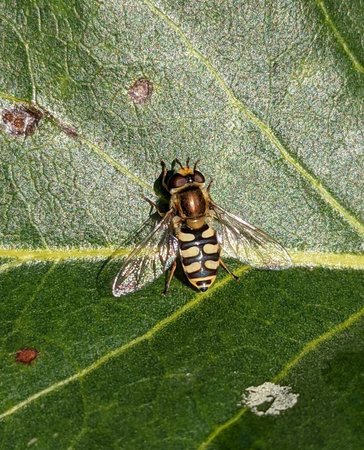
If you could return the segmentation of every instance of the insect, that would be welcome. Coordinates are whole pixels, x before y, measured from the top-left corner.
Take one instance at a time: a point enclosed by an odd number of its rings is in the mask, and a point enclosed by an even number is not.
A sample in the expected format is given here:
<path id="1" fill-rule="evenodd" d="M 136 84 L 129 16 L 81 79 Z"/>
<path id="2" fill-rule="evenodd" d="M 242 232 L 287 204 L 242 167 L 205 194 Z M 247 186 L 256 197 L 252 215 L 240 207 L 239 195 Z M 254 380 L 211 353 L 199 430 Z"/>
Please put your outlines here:
<path id="1" fill-rule="evenodd" d="M 142 235 L 146 234 L 125 260 L 113 283 L 113 294 L 117 297 L 136 291 L 169 270 L 166 280 L 164 293 L 167 293 L 179 259 L 188 281 L 198 290 L 204 292 L 213 284 L 220 266 L 235 278 L 237 278 L 227 267 L 222 258 L 225 256 L 233 258 L 255 267 L 276 269 L 290 266 L 291 260 L 286 250 L 270 236 L 236 216 L 226 211 L 212 200 L 210 193 L 211 182 L 206 188 L 204 175 L 197 169 L 198 160 L 191 168 L 188 159 L 184 167 L 179 160 L 175 160 L 172 170 L 168 171 L 163 161 L 161 179 L 162 185 L 168 194 L 169 200 L 169 207 L 166 212 L 162 212 L 158 205 L 147 199 L 156 209 L 156 213 L 149 218 L 142 228 Z M 177 163 L 180 168 L 173 168 Z"/>

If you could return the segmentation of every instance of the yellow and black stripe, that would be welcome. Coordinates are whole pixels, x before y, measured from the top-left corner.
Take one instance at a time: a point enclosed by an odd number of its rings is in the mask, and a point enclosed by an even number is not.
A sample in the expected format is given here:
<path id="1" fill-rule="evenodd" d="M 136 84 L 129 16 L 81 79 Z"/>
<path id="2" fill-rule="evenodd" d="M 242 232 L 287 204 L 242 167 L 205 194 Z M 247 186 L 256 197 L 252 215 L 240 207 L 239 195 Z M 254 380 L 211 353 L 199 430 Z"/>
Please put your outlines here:
<path id="1" fill-rule="evenodd" d="M 220 246 L 217 239 L 216 233 L 210 226 L 205 223 L 201 228 L 197 230 L 191 229 L 184 223 L 177 235 L 179 242 L 180 253 L 183 269 L 189 281 L 199 290 L 204 292 L 211 286 L 215 279 L 219 265 L 220 255 Z"/>

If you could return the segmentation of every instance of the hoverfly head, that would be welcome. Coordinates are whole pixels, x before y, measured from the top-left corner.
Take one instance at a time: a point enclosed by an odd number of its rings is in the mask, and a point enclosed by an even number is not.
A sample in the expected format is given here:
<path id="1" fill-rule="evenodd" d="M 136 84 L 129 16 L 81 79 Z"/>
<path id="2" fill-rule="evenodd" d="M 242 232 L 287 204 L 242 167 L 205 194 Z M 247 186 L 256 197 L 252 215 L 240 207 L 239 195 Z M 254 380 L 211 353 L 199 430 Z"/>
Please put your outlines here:
<path id="1" fill-rule="evenodd" d="M 192 169 L 189 165 L 190 158 L 188 158 L 184 167 L 179 160 L 175 159 L 174 163 L 177 163 L 180 167 L 174 170 L 173 174 L 166 182 L 169 192 L 173 193 L 191 186 L 203 187 L 205 179 L 202 173 L 196 170 L 197 165 L 199 161 L 196 161 Z"/>

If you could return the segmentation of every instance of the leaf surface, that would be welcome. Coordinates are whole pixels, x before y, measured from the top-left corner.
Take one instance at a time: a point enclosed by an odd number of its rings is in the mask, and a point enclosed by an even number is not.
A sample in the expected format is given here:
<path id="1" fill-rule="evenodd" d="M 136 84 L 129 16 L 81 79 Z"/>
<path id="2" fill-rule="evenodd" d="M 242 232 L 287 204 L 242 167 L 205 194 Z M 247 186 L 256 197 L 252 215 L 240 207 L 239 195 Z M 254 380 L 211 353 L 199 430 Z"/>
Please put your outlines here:
<path id="1" fill-rule="evenodd" d="M 362 106 L 364 63 L 361 41 L 364 9 L 362 3 L 352 0 L 339 4 L 330 0 L 277 2 L 107 1 L 46 1 L 4 0 L 0 6 L 0 106 L 3 112 L 13 108 L 34 108 L 43 115 L 31 136 L 12 136 L 3 123 L 0 135 L 0 293 L 1 360 L 0 409 L 1 448 L 190 448 L 295 448 L 296 438 L 302 448 L 363 447 L 362 406 L 354 394 L 361 391 L 361 356 L 363 283 L 362 274 L 363 203 Z M 103 269 L 106 258 L 148 216 L 148 205 L 139 199 L 142 192 L 152 198 L 160 160 L 201 159 L 201 171 L 214 179 L 212 194 L 217 203 L 273 235 L 292 253 L 295 268 L 280 273 L 234 268 L 242 277 L 239 285 L 221 274 L 213 289 L 198 295 L 179 280 L 173 282 L 170 298 L 161 297 L 163 279 L 117 302 L 109 289 L 118 264 Z M 288 385 L 300 395 L 296 406 L 274 418 L 258 417 L 238 405 L 246 388 L 270 381 Z M 150 80 L 149 100 L 135 104 L 129 92 L 138 80 Z M 16 352 L 27 347 L 40 352 L 29 366 L 16 362 Z"/>

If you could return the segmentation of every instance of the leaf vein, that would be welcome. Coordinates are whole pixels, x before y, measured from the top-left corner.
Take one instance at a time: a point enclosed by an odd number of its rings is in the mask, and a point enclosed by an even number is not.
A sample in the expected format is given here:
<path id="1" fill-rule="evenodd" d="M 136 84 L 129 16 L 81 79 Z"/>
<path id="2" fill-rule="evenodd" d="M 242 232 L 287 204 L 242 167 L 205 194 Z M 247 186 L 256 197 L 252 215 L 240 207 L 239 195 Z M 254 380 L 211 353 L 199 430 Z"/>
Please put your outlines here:
<path id="1" fill-rule="evenodd" d="M 19 328 L 22 318 L 27 310 L 31 307 L 37 296 L 41 291 L 44 287 L 46 283 L 48 278 L 55 269 L 58 261 L 52 262 L 52 264 L 44 274 L 30 298 L 19 312 L 17 317 L 13 323 L 12 329 L 6 338 L 7 339 L 15 334 Z"/>
<path id="2" fill-rule="evenodd" d="M 17 193 L 19 198 L 23 203 L 28 214 L 29 221 L 32 226 L 38 234 L 41 241 L 45 248 L 48 248 L 48 246 L 45 238 L 37 223 L 36 222 L 35 218 L 33 218 L 33 214 L 29 204 L 28 203 L 20 187 L 16 185 L 15 177 L 14 173 L 11 167 L 9 166 L 8 174 L 10 182 L 13 188 L 14 192 L 16 192 Z"/>
<path id="3" fill-rule="evenodd" d="M 350 48 L 344 38 L 341 34 L 330 16 L 328 11 L 323 0 L 315 0 L 317 5 L 321 10 L 323 14 L 325 21 L 329 27 L 332 31 L 338 43 L 342 48 L 344 52 L 349 58 L 354 66 L 355 70 L 364 75 L 364 68 Z"/>
<path id="4" fill-rule="evenodd" d="M 0 420 L 12 415 L 42 397 L 58 390 L 76 381 L 81 380 L 93 372 L 106 364 L 111 360 L 118 357 L 139 344 L 152 339 L 155 335 L 174 322 L 187 312 L 197 307 L 205 298 L 210 296 L 218 290 L 222 289 L 226 285 L 233 279 L 229 276 L 225 276 L 223 279 L 217 282 L 206 292 L 196 294 L 193 299 L 181 307 L 177 309 L 174 313 L 158 322 L 144 334 L 137 337 L 117 348 L 105 354 L 93 363 L 69 377 L 55 383 L 40 391 L 32 395 L 0 414 Z M 248 266 L 242 266 L 235 272 L 238 276 L 249 270 Z"/>
<path id="5" fill-rule="evenodd" d="M 83 143 L 112 167 L 127 177 L 142 188 L 152 192 L 154 192 L 152 187 L 142 179 L 129 170 L 126 166 L 120 163 L 106 152 L 99 146 L 86 137 L 81 135 L 78 132 L 77 139 Z M 56 126 L 64 133 L 67 134 L 66 129 L 71 128 L 65 125 L 64 123 L 43 107 L 38 103 L 23 99 L 8 93 L 0 91 L 0 98 L 14 103 L 25 104 L 32 106 L 37 106 L 42 113 Z"/>
<path id="6" fill-rule="evenodd" d="M 278 382 L 287 377 L 292 370 L 296 367 L 305 356 L 314 351 L 322 344 L 336 336 L 338 334 L 346 330 L 364 317 L 364 308 L 361 309 L 352 314 L 346 319 L 304 345 L 299 353 L 294 357 L 290 359 L 282 369 L 270 382 L 274 383 Z M 198 450 L 206 450 L 219 435 L 239 421 L 242 416 L 250 409 L 246 408 L 242 408 L 233 416 L 223 423 L 216 427 L 208 436 L 204 442 L 199 445 Z"/>
<path id="7" fill-rule="evenodd" d="M 12 29 L 17 36 L 22 45 L 23 45 L 27 61 L 29 76 L 30 81 L 32 89 L 32 99 L 34 103 L 36 103 L 37 93 L 34 74 L 31 61 L 29 50 L 29 46 L 28 42 L 26 42 L 20 33 L 15 24 L 14 24 L 5 16 L 1 14 L 0 19 L 1 19 L 7 23 Z"/>
<path id="8" fill-rule="evenodd" d="M 107 258 L 111 256 L 119 257 L 123 257 L 129 254 L 133 249 L 128 247 L 122 248 L 117 248 L 109 247 L 63 248 L 35 248 L 31 249 L 21 248 L 12 248 L 0 247 L 0 259 L 12 259 L 16 261 L 15 267 L 24 263 L 36 263 L 41 262 L 91 259 L 100 259 Z M 339 269 L 351 269 L 360 270 L 364 269 L 364 254 L 344 253 L 338 253 L 303 251 L 288 250 L 294 267 L 325 267 Z M 7 269 L 2 269 L 6 264 L 0 267 L 0 271 L 6 271 Z M 13 266 L 8 266 L 9 269 Z"/>

